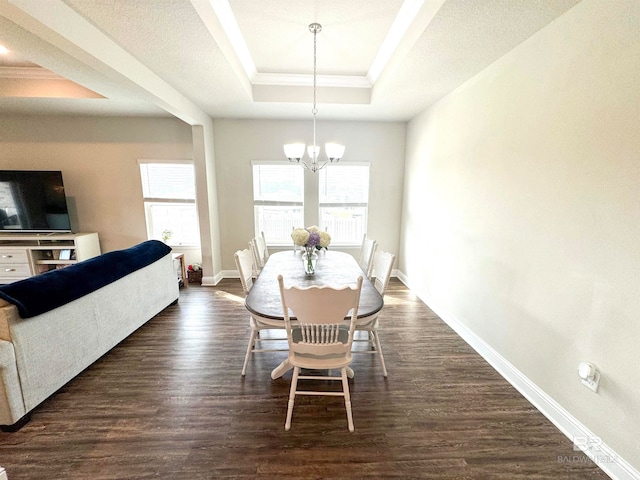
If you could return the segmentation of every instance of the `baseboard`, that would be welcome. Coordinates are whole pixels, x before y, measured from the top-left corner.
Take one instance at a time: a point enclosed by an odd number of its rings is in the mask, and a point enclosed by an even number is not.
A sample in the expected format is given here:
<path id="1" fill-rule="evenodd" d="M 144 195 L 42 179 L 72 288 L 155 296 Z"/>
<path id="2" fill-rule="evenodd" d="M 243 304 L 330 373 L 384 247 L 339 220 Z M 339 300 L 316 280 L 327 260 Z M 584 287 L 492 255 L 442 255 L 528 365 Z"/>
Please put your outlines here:
<path id="1" fill-rule="evenodd" d="M 413 290 L 415 294 L 516 389 L 538 410 L 548 419 L 597 465 L 614 480 L 640 480 L 640 472 L 622 458 L 612 449 L 602 442 L 579 442 L 587 445 L 576 445 L 575 439 L 597 439 L 598 437 L 503 357 L 481 338 L 463 324 L 457 319 L 422 292 Z M 398 277 L 407 287 L 411 288 L 410 281 L 404 273 L 398 271 Z M 569 456 L 558 456 L 558 462 L 580 461 Z"/>
<path id="2" fill-rule="evenodd" d="M 204 286 L 214 286 L 218 284 L 224 277 L 221 271 L 217 275 L 213 276 L 203 276 L 202 278 L 201 285 Z"/>
<path id="3" fill-rule="evenodd" d="M 238 270 L 222 270 L 221 272 L 222 278 L 235 278 L 239 279 L 240 277 Z"/>

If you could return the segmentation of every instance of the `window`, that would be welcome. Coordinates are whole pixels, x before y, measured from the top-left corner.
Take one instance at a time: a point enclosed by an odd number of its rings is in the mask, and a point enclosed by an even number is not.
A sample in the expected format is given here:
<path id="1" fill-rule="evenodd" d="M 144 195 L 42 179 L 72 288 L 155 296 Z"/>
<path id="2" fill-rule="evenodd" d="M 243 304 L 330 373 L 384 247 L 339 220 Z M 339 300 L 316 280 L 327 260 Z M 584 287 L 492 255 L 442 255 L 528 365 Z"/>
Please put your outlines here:
<path id="1" fill-rule="evenodd" d="M 169 161 L 165 162 L 153 161 L 139 161 L 147 226 L 148 238 L 153 239 L 163 240 L 170 245 L 191 246 L 199 246 L 200 242 L 198 217 L 195 199 L 195 176 L 193 163 L 186 161 Z"/>
<path id="2" fill-rule="evenodd" d="M 304 192 L 304 171 L 298 164 L 280 164 L 265 162 L 252 162 L 253 174 L 254 212 L 255 230 L 256 234 L 264 232 L 267 243 L 277 245 L 291 245 L 291 233 L 293 228 L 304 224 L 303 206 Z"/>
<path id="3" fill-rule="evenodd" d="M 328 166 L 319 171 L 319 227 L 326 228 L 331 236 L 333 244 L 352 245 L 360 245 L 367 228 L 369 177 L 369 164 L 338 164 Z"/>

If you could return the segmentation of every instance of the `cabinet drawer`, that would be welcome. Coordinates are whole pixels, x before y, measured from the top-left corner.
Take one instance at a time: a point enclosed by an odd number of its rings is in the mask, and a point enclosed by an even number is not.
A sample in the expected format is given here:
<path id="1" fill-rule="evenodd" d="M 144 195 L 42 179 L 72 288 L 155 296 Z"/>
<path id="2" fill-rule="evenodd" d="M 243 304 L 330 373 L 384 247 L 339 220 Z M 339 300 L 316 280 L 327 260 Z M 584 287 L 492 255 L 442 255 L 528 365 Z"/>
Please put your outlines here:
<path id="1" fill-rule="evenodd" d="M 10 284 L 16 282 L 20 280 L 23 280 L 31 277 L 6 277 L 0 276 L 0 285 Z"/>
<path id="2" fill-rule="evenodd" d="M 0 265 L 0 277 L 7 278 L 22 278 L 31 276 L 29 265 L 24 263 L 22 264 L 14 264 L 4 263 Z"/>
<path id="3" fill-rule="evenodd" d="M 0 252 L 0 264 L 19 264 L 21 263 L 28 264 L 28 258 L 26 250 L 14 249 L 16 250 L 6 249 L 2 249 Z"/>

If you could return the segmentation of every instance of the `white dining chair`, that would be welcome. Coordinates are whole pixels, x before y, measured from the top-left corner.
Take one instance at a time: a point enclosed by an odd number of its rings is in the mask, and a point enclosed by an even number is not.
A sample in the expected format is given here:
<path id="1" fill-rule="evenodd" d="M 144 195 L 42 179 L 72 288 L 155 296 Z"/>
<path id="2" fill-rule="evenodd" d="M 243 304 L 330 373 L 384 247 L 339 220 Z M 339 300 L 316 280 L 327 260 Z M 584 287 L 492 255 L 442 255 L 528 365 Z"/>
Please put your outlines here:
<path id="1" fill-rule="evenodd" d="M 362 242 L 359 253 L 357 254 L 359 255 L 357 260 L 358 260 L 359 265 L 361 262 L 363 253 L 365 248 L 365 244 L 367 240 L 367 236 L 366 232 L 363 236 Z"/>
<path id="2" fill-rule="evenodd" d="M 371 278 L 371 271 L 373 264 L 373 259 L 377 245 L 377 241 L 367 238 L 365 233 L 359 256 L 358 262 L 361 268 L 367 277 L 367 278 Z"/>
<path id="3" fill-rule="evenodd" d="M 300 287 L 293 286 L 285 287 L 282 275 L 278 275 L 278 279 L 289 348 L 288 360 L 293 369 L 285 426 L 285 431 L 290 429 L 293 410 L 296 395 L 343 396 L 345 403 L 349 431 L 354 432 L 351 403 L 347 374 L 347 367 L 352 361 L 352 345 L 363 278 L 359 275 L 355 289 L 349 286 L 339 287 L 318 286 Z M 342 392 L 330 391 L 298 390 L 298 380 L 340 380 L 342 384 Z M 300 375 L 300 369 L 321 370 L 330 370 L 326 376 L 316 375 L 310 376 Z M 345 319 L 349 314 L 351 310 L 349 327 L 344 329 Z M 331 375 L 331 369 L 340 369 L 340 377 Z M 291 313 L 296 319 L 296 323 L 292 324 Z"/>
<path id="4" fill-rule="evenodd" d="M 379 335 L 379 315 L 381 311 L 372 316 L 359 319 L 356 325 L 356 332 L 367 332 L 367 339 L 354 338 L 354 342 L 367 342 L 370 346 L 372 350 L 355 350 L 354 353 L 370 353 L 377 354 L 383 371 L 383 376 L 387 378 L 387 371 L 381 346 Z M 391 275 L 393 266 L 395 259 L 395 255 L 382 251 L 376 251 L 373 259 L 372 266 L 371 280 L 374 286 L 383 298 L 387 289 Z"/>
<path id="5" fill-rule="evenodd" d="M 255 237 L 249 242 L 249 246 L 254 258 L 254 277 L 257 277 L 261 271 L 269 257 L 269 254 L 264 232 L 261 232 L 261 234 Z"/>
<path id="6" fill-rule="evenodd" d="M 260 317 L 251 314 L 249 320 L 250 330 L 250 337 L 245 356 L 241 375 L 245 376 L 248 363 L 250 358 L 253 353 L 281 351 L 287 351 L 287 348 L 274 348 L 270 349 L 262 348 L 262 342 L 282 342 L 287 339 L 282 335 L 276 337 L 260 338 L 260 331 L 265 330 L 284 330 L 284 323 L 279 320 L 271 320 Z M 252 253 L 247 249 L 235 251 L 234 257 L 244 293 L 247 295 L 253 286 L 253 281 L 252 274 L 254 261 Z M 259 342 L 261 348 L 256 348 L 256 342 Z"/>

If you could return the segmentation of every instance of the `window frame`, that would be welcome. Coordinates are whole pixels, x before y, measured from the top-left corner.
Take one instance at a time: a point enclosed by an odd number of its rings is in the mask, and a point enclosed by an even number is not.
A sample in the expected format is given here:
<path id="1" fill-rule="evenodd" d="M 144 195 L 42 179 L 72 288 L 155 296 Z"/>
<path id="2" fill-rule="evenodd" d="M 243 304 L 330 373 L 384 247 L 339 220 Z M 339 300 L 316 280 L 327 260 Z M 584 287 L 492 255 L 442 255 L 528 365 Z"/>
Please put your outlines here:
<path id="1" fill-rule="evenodd" d="M 305 182 L 304 171 L 301 172 L 301 199 L 295 201 L 285 200 L 287 201 L 277 200 L 261 200 L 255 198 L 255 172 L 254 167 L 259 166 L 278 166 L 296 168 L 302 169 L 302 167 L 287 161 L 267 160 L 253 160 L 251 163 L 251 178 L 254 224 L 254 230 L 255 236 L 260 236 L 263 230 L 259 228 L 260 219 L 257 213 L 256 207 L 284 207 L 299 208 L 301 213 L 301 219 L 300 224 L 303 225 L 305 216 Z M 289 238 L 285 239 L 274 239 L 269 237 L 269 233 L 265 231 L 265 238 L 268 245 L 277 247 L 288 246 L 292 243 Z"/>
<path id="2" fill-rule="evenodd" d="M 147 238 L 160 240 L 162 239 L 154 237 L 154 229 L 153 216 L 151 213 L 152 206 L 163 205 L 170 206 L 193 205 L 196 221 L 196 227 L 198 232 L 195 243 L 175 243 L 169 238 L 166 242 L 169 246 L 180 247 L 200 248 L 199 220 L 197 204 L 197 196 L 195 176 L 196 175 L 195 164 L 194 160 L 175 159 L 177 160 L 164 159 L 160 160 L 148 159 L 140 159 L 137 161 L 141 187 L 145 218 L 145 222 L 147 233 Z M 191 165 L 193 170 L 194 186 L 194 194 L 193 199 L 189 198 L 184 198 L 146 197 L 144 191 L 143 180 L 141 168 L 145 163 L 146 165 L 153 164 L 178 165 L 186 164 Z"/>
<path id="3" fill-rule="evenodd" d="M 367 232 L 369 217 L 368 211 L 369 203 L 371 180 L 371 162 L 341 162 L 331 165 L 327 165 L 323 170 L 330 168 L 353 167 L 367 167 L 367 202 L 322 202 L 321 197 L 320 174 L 322 170 L 318 173 L 317 183 L 318 187 L 317 197 L 318 207 L 318 219 L 322 224 L 322 208 L 329 208 L 341 207 L 354 208 L 364 208 L 364 214 L 365 216 L 363 228 L 363 234 Z M 361 245 L 362 241 L 362 235 L 357 235 L 352 239 L 347 241 L 343 240 L 337 241 L 332 240 L 332 244 L 336 246 L 352 247 Z M 322 228 L 328 227 L 323 224 Z M 329 228 L 329 232 L 330 236 L 332 233 Z"/>

